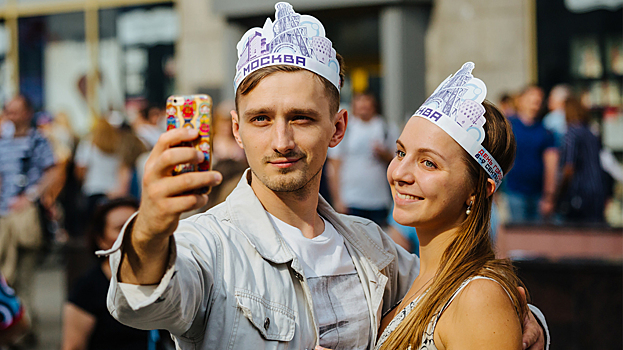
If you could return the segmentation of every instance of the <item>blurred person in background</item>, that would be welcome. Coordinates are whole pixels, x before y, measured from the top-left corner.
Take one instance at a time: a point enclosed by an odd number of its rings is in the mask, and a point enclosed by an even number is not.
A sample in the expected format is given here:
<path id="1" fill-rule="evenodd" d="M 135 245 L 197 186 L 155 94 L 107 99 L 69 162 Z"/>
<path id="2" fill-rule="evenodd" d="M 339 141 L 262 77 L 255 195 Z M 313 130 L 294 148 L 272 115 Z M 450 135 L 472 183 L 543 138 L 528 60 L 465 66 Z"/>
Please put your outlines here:
<path id="1" fill-rule="evenodd" d="M 141 110 L 136 119 L 133 126 L 136 136 L 144 143 L 146 150 L 151 150 L 162 133 L 166 130 L 162 122 L 165 118 L 165 112 L 162 107 L 153 104 L 149 104 Z"/>
<path id="2" fill-rule="evenodd" d="M 543 100 L 543 90 L 539 87 L 532 85 L 525 88 L 518 98 L 517 114 L 509 117 L 517 143 L 517 153 L 513 167 L 507 176 L 505 191 L 510 213 L 510 218 L 513 223 L 530 222 L 536 222 L 551 215 L 554 210 L 554 193 L 556 186 L 556 175 L 558 164 L 558 155 L 553 134 L 546 129 L 538 118 Z"/>
<path id="3" fill-rule="evenodd" d="M 560 84 L 553 87 L 548 98 L 548 112 L 543 119 L 543 124 L 546 129 L 554 134 L 557 148 L 562 145 L 563 139 L 567 130 L 567 124 L 565 120 L 565 101 L 570 97 L 571 93 L 570 87 L 565 84 Z"/>
<path id="4" fill-rule="evenodd" d="M 499 107 L 505 116 L 511 116 L 516 114 L 515 99 L 510 93 L 503 93 L 500 98 Z"/>
<path id="5" fill-rule="evenodd" d="M 119 112 L 112 111 L 121 122 L 117 128 L 120 135 L 120 140 L 119 151 L 122 161 L 119 171 L 119 182 L 120 186 L 116 191 L 108 195 L 112 198 L 129 195 L 140 198 L 140 188 L 141 184 L 137 165 L 141 155 L 149 151 L 151 148 L 147 147 L 143 141 L 137 135 L 135 129 L 130 126 Z"/>
<path id="6" fill-rule="evenodd" d="M 11 345 L 27 332 L 30 326 L 29 320 L 24 308 L 19 299 L 15 294 L 14 290 L 9 287 L 4 277 L 0 274 L 0 348 L 5 345 Z"/>
<path id="7" fill-rule="evenodd" d="M 41 213 L 52 205 L 46 199 L 51 198 L 47 194 L 52 184 L 55 161 L 52 148 L 49 143 L 32 125 L 33 109 L 27 97 L 20 94 L 8 102 L 4 111 L 4 118 L 14 126 L 12 134 L 0 139 L 0 270 L 21 298 L 25 306 L 33 315 L 33 328 L 25 339 L 25 345 L 37 343 L 36 316 L 33 309 L 33 290 L 35 269 L 45 244 L 45 240 Z"/>
<path id="8" fill-rule="evenodd" d="M 235 105 L 233 101 L 229 100 L 222 102 L 217 105 L 214 111 L 213 126 L 213 166 L 224 160 L 232 160 L 246 164 L 246 159 L 244 151 L 237 143 L 233 135 L 232 128 L 232 124 L 231 111 L 235 110 Z"/>
<path id="9" fill-rule="evenodd" d="M 117 197 L 126 194 L 129 188 L 129 180 L 127 176 L 122 180 L 119 175 L 123 160 L 121 153 L 121 147 L 122 137 L 120 131 L 114 126 L 120 126 L 121 122 L 113 119 L 113 125 L 103 118 L 99 118 L 96 122 L 92 132 L 81 140 L 77 148 L 75 158 L 75 175 L 82 183 L 82 193 L 87 199 L 86 212 L 82 214 L 84 218 L 89 218 L 92 214 L 98 201 L 106 197 Z"/>
<path id="10" fill-rule="evenodd" d="M 106 306 L 106 297 L 111 276 L 111 269 L 106 256 L 99 263 L 83 276 L 79 280 L 69 294 L 68 300 L 65 304 L 63 312 L 63 321 L 62 350 L 108 350 L 112 349 L 121 350 L 125 349 L 132 350 L 149 349 L 149 342 L 154 340 L 149 331 L 135 329 L 121 324 L 111 316 Z M 97 207 L 90 223 L 89 235 L 92 251 L 100 249 L 110 249 L 117 238 L 124 224 L 138 208 L 138 203 L 135 199 L 126 197 L 114 199 Z"/>
<path id="11" fill-rule="evenodd" d="M 589 130 L 590 114 L 577 98 L 571 96 L 564 104 L 564 112 L 566 120 L 567 130 L 561 148 L 560 156 L 561 178 L 557 191 L 559 198 L 559 208 L 566 222 L 599 223 L 604 223 L 604 213 L 607 191 L 605 187 L 604 174 L 600 162 L 600 156 L 601 144 L 599 138 Z"/>
<path id="12" fill-rule="evenodd" d="M 384 185 L 386 167 L 394 156 L 395 142 L 398 136 L 398 129 L 386 121 L 378 112 L 377 101 L 372 92 L 354 95 L 352 106 L 352 117 L 349 121 L 348 130 L 342 142 L 334 148 L 330 148 L 328 153 L 329 163 L 333 170 L 327 172 L 334 208 L 339 212 L 368 218 L 381 226 L 386 226 L 386 221 L 392 202 L 389 187 Z"/>
<path id="13" fill-rule="evenodd" d="M 212 188 L 206 208 L 210 208 L 224 201 L 236 186 L 248 165 L 244 151 L 238 144 L 233 136 L 231 111 L 235 110 L 235 106 L 234 101 L 228 100 L 219 103 L 214 110 L 213 119 L 213 169 L 220 172 L 224 177 L 222 183 Z"/>
<path id="14" fill-rule="evenodd" d="M 35 114 L 36 125 L 37 129 L 50 143 L 52 147 L 56 161 L 56 165 L 53 169 L 50 189 L 47 194 L 46 202 L 51 203 L 49 214 L 51 219 L 58 224 L 63 224 L 64 213 L 63 209 L 57 201 L 66 184 L 69 166 L 73 159 L 73 152 L 75 139 L 72 131 L 66 124 L 57 122 L 57 118 L 47 112 L 40 112 Z M 58 230 L 56 238 L 60 240 L 66 240 L 66 234 Z"/>
<path id="15" fill-rule="evenodd" d="M 416 229 L 413 227 L 405 226 L 397 223 L 393 217 L 393 210 L 391 210 L 387 218 L 387 226 L 385 231 L 392 239 L 396 243 L 409 252 L 418 256 L 419 256 L 419 239 L 417 235 Z"/>

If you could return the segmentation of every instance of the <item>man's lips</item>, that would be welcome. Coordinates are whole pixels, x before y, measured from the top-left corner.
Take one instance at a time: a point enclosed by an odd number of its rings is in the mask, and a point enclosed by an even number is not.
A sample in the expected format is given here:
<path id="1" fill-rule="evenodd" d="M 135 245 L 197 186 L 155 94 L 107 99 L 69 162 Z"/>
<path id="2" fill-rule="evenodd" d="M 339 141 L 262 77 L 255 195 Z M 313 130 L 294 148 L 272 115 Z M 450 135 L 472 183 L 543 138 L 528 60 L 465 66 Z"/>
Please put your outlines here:
<path id="1" fill-rule="evenodd" d="M 277 167 L 281 168 L 285 168 L 289 167 L 293 165 L 301 159 L 302 158 L 283 158 L 279 159 L 271 160 L 269 163 Z"/>

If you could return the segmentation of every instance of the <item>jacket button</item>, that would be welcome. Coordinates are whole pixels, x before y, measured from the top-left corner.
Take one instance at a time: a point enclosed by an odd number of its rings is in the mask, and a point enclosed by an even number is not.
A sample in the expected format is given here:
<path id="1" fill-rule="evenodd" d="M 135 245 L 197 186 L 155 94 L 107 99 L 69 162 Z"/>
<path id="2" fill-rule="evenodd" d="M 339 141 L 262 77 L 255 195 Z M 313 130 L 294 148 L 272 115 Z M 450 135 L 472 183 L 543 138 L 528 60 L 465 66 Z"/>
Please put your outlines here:
<path id="1" fill-rule="evenodd" d="M 300 273 L 296 272 L 294 272 L 295 277 L 300 281 L 302 282 L 303 281 L 303 277 Z"/>
<path id="2" fill-rule="evenodd" d="M 270 325 L 270 319 L 267 317 L 264 322 L 264 326 L 265 330 L 268 330 Z"/>

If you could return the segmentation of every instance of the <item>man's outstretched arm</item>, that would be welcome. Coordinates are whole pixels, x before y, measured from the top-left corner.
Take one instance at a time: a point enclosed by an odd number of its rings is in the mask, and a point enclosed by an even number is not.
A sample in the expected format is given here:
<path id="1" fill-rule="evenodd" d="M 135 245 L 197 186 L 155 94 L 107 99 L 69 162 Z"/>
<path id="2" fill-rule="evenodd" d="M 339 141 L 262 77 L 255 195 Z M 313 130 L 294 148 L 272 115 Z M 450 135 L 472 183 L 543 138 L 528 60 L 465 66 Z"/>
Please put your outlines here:
<path id="1" fill-rule="evenodd" d="M 190 141 L 198 136 L 196 130 L 178 129 L 163 134 L 153 150 L 146 164 L 143 185 L 143 195 L 138 213 L 128 221 L 111 249 L 97 254 L 109 255 L 112 275 L 107 301 L 107 306 L 112 316 L 122 323 L 140 329 L 166 329 L 176 336 L 184 335 L 190 339 L 203 336 L 203 322 L 194 322 L 204 317 L 209 311 L 207 300 L 214 282 L 212 269 L 217 265 L 214 236 L 193 222 L 185 222 L 174 240 L 173 233 L 178 226 L 179 217 L 182 212 L 205 205 L 208 196 L 191 194 L 192 189 L 219 184 L 221 176 L 218 172 L 190 173 L 172 176 L 174 165 L 186 163 L 199 163 L 204 157 L 191 147 L 173 147 L 183 142 Z M 197 246 L 202 252 L 203 260 L 197 260 L 193 253 Z"/>
<path id="2" fill-rule="evenodd" d="M 119 282 L 140 285 L 151 285 L 158 284 L 164 276 L 168 263 L 170 238 L 177 227 L 181 213 L 204 206 L 207 202 L 207 195 L 196 194 L 188 192 L 207 186 L 217 186 L 223 178 L 219 172 L 190 172 L 172 177 L 172 171 L 176 165 L 187 163 L 200 163 L 204 158 L 202 153 L 191 147 L 173 147 L 183 142 L 191 141 L 199 136 L 197 130 L 186 128 L 181 128 L 164 133 L 154 147 L 146 163 L 143 181 L 143 193 L 138 214 L 131 229 L 124 237 L 122 259 L 118 274 Z"/>

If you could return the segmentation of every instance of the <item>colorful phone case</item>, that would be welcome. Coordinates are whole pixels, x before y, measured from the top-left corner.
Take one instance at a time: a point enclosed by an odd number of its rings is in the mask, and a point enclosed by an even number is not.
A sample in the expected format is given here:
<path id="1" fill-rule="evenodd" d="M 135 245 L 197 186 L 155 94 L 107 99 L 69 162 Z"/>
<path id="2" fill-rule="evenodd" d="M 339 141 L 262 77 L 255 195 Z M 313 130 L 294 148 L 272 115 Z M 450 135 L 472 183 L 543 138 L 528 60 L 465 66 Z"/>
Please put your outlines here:
<path id="1" fill-rule="evenodd" d="M 200 95 L 170 96 L 167 100 L 166 106 L 167 120 L 167 130 L 183 127 L 193 128 L 199 130 L 199 137 L 192 142 L 182 144 L 179 146 L 193 146 L 204 154 L 205 159 L 202 163 L 196 164 L 185 164 L 176 166 L 173 172 L 174 175 L 190 172 L 211 170 L 212 160 L 212 100 L 209 95 L 201 94 Z M 197 193 L 208 193 L 211 188 L 202 188 Z"/>

